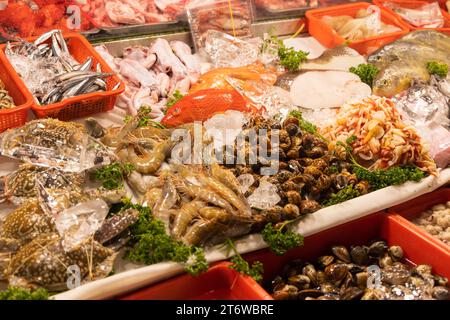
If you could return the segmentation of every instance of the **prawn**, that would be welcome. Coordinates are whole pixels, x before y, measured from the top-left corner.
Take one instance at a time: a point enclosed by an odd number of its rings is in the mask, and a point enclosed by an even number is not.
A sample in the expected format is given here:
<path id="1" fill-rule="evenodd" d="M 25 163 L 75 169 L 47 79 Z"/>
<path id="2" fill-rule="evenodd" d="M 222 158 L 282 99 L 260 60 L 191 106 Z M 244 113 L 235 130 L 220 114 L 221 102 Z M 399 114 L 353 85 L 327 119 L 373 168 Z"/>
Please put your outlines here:
<path id="1" fill-rule="evenodd" d="M 172 236 L 177 240 L 181 239 L 185 233 L 189 225 L 192 221 L 198 214 L 199 210 L 205 206 L 206 206 L 206 202 L 195 200 L 184 204 L 176 213 L 174 219 L 172 230 Z"/>
<path id="2" fill-rule="evenodd" d="M 149 151 L 145 149 L 140 150 L 140 155 L 136 154 L 135 147 L 133 144 L 128 145 L 127 150 L 127 156 L 128 160 L 134 167 L 137 172 L 144 174 L 152 174 L 156 172 L 161 166 L 165 159 L 167 153 L 170 148 L 170 144 L 166 141 L 154 143 L 153 149 Z"/>

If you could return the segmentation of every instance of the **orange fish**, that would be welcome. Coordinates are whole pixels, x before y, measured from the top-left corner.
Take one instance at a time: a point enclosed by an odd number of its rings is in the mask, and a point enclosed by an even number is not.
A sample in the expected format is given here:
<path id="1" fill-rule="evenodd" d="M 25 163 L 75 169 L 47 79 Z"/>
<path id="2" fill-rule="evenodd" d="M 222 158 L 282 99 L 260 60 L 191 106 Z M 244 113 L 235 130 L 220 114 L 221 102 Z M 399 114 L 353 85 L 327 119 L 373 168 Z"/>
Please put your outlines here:
<path id="1" fill-rule="evenodd" d="M 253 108 L 249 107 L 243 97 L 236 90 L 218 89 L 207 89 L 197 91 L 182 98 L 176 104 L 169 108 L 161 123 L 168 127 L 175 127 L 184 124 L 196 121 L 200 121 L 204 122 L 217 113 L 222 113 L 228 110 L 234 110 L 242 112 L 254 112 Z"/>
<path id="2" fill-rule="evenodd" d="M 277 79 L 277 75 L 274 71 L 267 69 L 260 63 L 255 63 L 247 66 L 234 68 L 216 68 L 200 76 L 196 84 L 191 88 L 190 93 L 205 89 L 234 89 L 227 81 L 227 77 L 229 77 L 245 81 L 250 80 L 264 83 L 268 85 L 274 85 Z"/>

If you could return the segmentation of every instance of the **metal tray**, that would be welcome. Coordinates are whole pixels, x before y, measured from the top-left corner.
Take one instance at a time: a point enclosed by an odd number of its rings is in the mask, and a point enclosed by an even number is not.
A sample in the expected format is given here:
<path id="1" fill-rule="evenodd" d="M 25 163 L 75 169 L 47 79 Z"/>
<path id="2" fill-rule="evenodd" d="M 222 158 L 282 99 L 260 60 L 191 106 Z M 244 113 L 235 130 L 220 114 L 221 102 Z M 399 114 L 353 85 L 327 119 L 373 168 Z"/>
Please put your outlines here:
<path id="1" fill-rule="evenodd" d="M 117 36 L 120 35 L 130 35 L 143 34 L 152 32 L 160 32 L 167 31 L 170 29 L 174 29 L 180 24 L 180 20 L 168 21 L 170 22 L 148 24 L 128 25 L 121 26 L 115 27 L 98 27 L 99 29 L 104 31 L 108 34 Z"/>

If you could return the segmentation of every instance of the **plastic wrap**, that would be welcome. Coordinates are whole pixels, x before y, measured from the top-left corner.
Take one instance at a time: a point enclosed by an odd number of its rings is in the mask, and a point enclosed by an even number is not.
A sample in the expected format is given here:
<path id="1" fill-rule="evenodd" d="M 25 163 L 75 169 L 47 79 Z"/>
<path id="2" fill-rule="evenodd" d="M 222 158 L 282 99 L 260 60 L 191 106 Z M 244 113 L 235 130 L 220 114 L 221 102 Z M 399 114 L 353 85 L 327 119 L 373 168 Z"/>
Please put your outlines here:
<path id="1" fill-rule="evenodd" d="M 408 23 L 415 27 L 426 28 L 440 28 L 444 26 L 444 18 L 439 5 L 438 2 L 426 3 L 422 5 L 416 6 L 411 6 L 406 3 L 405 4 L 389 2 L 388 1 L 383 3 L 384 6 L 390 9 L 403 18 Z"/>
<path id="2" fill-rule="evenodd" d="M 251 28 L 252 17 L 251 8 L 248 0 L 231 0 L 227 1 L 221 0 L 197 0 L 191 2 L 187 7 L 187 14 L 195 46 L 197 50 L 205 46 L 206 34 L 208 30 L 214 30 L 221 31 L 236 37 L 249 37 L 252 35 Z"/>
<path id="3" fill-rule="evenodd" d="M 76 123 L 64 122 L 52 119 L 46 119 L 31 121 L 22 127 L 8 130 L 0 135 L 0 154 L 6 156 L 24 161 L 38 166 L 51 167 L 57 168 L 63 171 L 72 172 L 79 172 L 99 165 L 108 165 L 112 158 L 107 149 L 85 133 L 84 128 Z"/>

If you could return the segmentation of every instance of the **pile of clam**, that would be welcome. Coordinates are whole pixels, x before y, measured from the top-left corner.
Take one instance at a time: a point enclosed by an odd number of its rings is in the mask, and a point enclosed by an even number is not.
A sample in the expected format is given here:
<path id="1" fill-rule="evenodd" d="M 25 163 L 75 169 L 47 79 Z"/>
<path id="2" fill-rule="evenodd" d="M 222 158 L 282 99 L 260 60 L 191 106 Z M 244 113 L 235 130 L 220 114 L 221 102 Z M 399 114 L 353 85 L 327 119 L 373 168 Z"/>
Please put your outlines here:
<path id="1" fill-rule="evenodd" d="M 431 266 L 423 264 L 414 267 L 404 261 L 402 248 L 396 245 L 388 247 L 386 241 L 376 241 L 368 246 L 353 246 L 349 249 L 344 246 L 334 246 L 330 249 L 332 254 L 319 257 L 316 264 L 307 263 L 300 260 L 294 260 L 283 269 L 281 274 L 274 279 L 271 284 L 271 292 L 275 300 L 410 300 L 429 299 L 446 300 L 450 299 L 447 279 L 433 274 Z"/>

